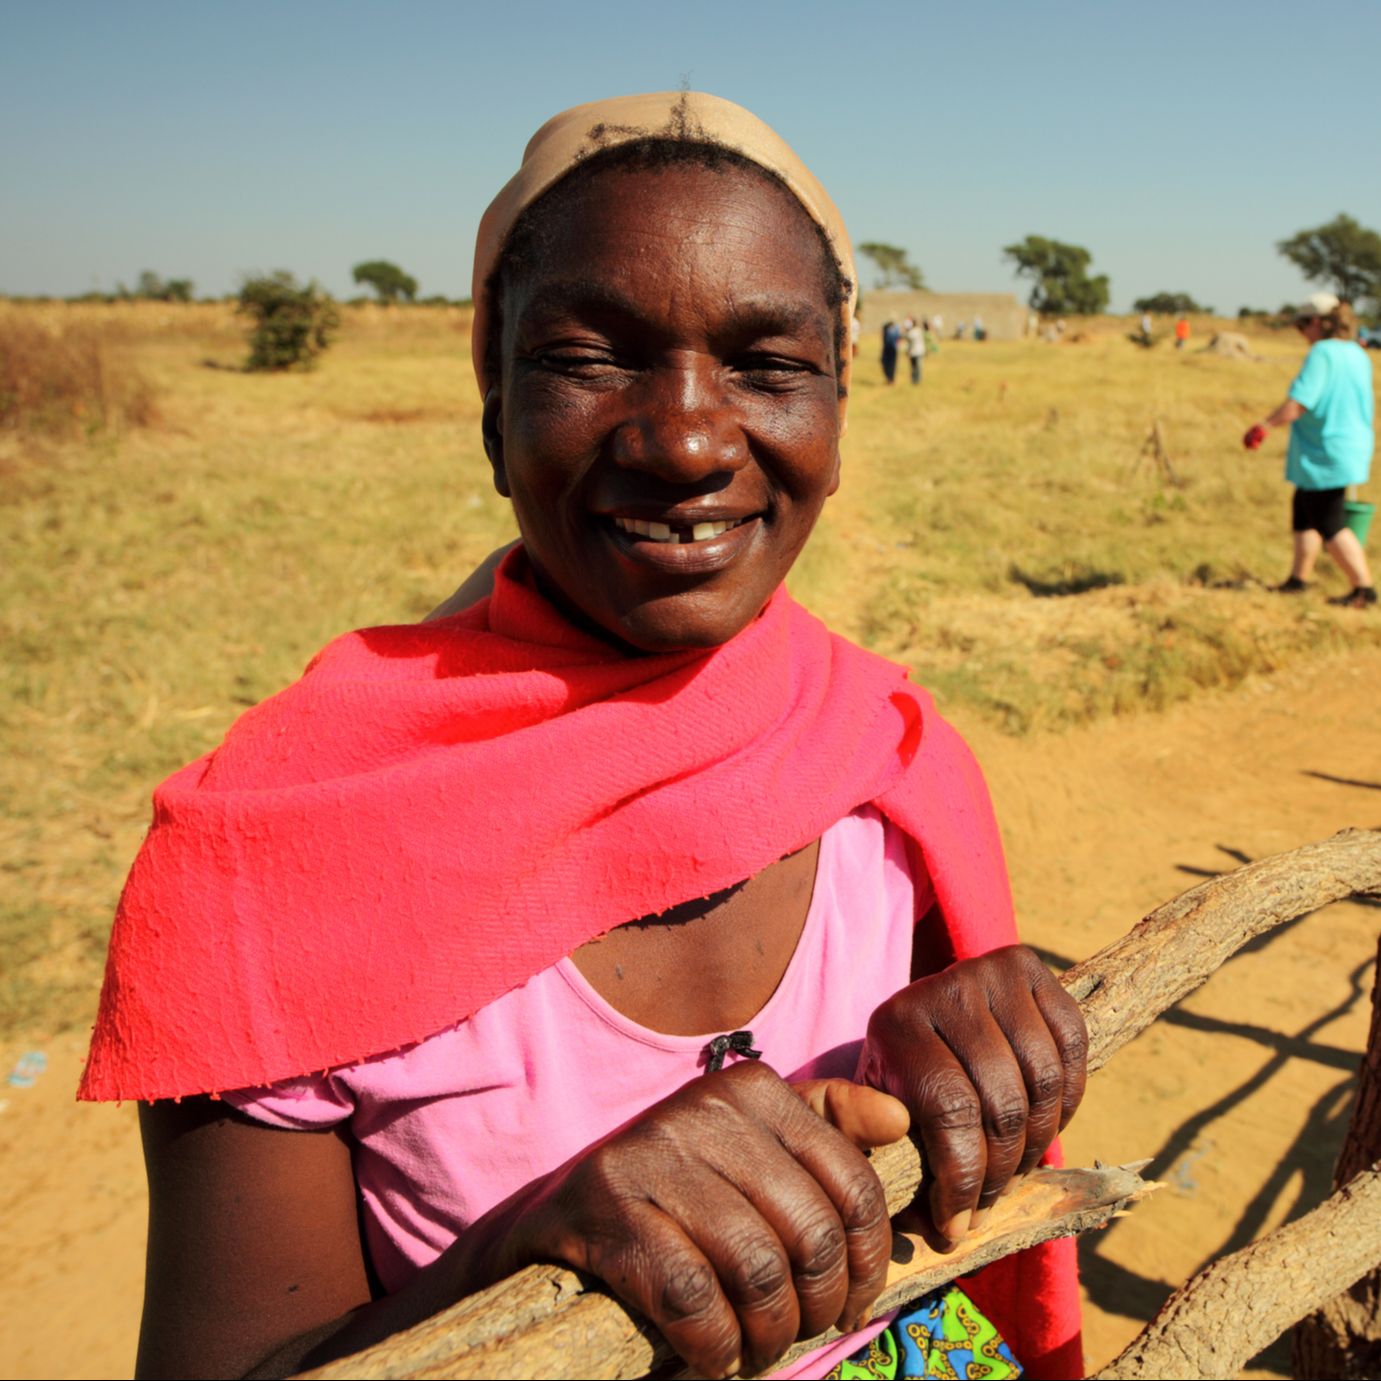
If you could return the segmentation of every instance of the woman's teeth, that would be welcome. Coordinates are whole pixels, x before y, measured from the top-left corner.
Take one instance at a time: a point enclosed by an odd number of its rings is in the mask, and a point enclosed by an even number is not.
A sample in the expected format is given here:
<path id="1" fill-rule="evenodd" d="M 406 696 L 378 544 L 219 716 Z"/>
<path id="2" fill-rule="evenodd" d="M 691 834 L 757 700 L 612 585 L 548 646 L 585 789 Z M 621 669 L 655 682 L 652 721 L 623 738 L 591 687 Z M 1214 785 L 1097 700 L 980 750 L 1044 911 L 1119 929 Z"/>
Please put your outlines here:
<path id="1" fill-rule="evenodd" d="M 745 522 L 747 517 L 729 521 L 702 522 L 687 526 L 674 526 L 664 523 L 621 518 L 615 516 L 613 520 L 616 526 L 627 533 L 663 543 L 676 543 L 705 541 L 721 535 Z"/>

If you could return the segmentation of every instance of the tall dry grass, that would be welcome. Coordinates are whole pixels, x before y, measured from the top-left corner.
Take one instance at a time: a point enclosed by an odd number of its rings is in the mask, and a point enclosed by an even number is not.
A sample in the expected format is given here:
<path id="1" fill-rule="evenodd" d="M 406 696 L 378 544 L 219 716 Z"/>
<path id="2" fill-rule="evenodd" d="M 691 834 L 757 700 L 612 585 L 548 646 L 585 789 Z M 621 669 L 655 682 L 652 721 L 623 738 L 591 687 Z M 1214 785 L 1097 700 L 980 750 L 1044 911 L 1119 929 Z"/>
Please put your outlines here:
<path id="1" fill-rule="evenodd" d="M 116 431 L 151 425 L 159 418 L 156 389 L 129 359 L 128 343 L 119 327 L 90 320 L 57 318 L 45 321 L 38 313 L 0 311 L 0 428 L 18 432 L 66 435 L 79 432 Z"/>

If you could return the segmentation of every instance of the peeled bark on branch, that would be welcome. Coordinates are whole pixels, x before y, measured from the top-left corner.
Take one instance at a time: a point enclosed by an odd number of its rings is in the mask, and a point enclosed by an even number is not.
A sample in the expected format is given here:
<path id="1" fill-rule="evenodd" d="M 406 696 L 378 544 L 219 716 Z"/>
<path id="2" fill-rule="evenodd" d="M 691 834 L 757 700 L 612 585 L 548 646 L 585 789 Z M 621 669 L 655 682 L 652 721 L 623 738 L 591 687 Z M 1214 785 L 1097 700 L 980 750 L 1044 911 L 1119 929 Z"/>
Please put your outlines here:
<path id="1" fill-rule="evenodd" d="M 1251 938 L 1324 905 L 1355 894 L 1381 894 L 1381 832 L 1347 830 L 1330 839 L 1251 864 L 1233 873 L 1201 883 L 1148 915 L 1130 933 L 1066 972 L 1060 980 L 1082 1006 L 1090 1037 L 1089 1070 L 1096 1070 L 1169 1007 L 1200 985 Z M 541 1265 L 524 1270 L 367 1350 L 303 1374 L 311 1378 L 637 1377 L 673 1357 L 654 1329 L 606 1294 L 597 1282 L 559 1266 Z M 897 1235 L 898 1251 L 912 1250 L 923 1266 L 889 1277 L 888 1308 L 905 1303 L 986 1263 L 1044 1240 L 1101 1225 L 1150 1188 L 1132 1169 L 1044 1172 L 1008 1193 L 986 1225 L 953 1254 L 928 1260 L 916 1240 Z M 910 1138 L 872 1153 L 892 1214 L 911 1203 L 923 1178 L 919 1153 Z M 1265 1342 L 1357 1278 L 1353 1275 L 1283 1321 Z M 821 1346 L 832 1334 L 798 1344 L 790 1356 Z M 1053 1200 L 1045 1186 L 1062 1187 Z"/>
<path id="2" fill-rule="evenodd" d="M 1095 1375 L 1095 1381 L 1129 1381 L 1133 1378 L 1230 1378 L 1240 1376 L 1245 1363 L 1306 1314 L 1311 1313 L 1381 1263 L 1381 1167 L 1373 1167 L 1336 1192 L 1319 1207 L 1243 1249 L 1210 1265 L 1172 1295 L 1153 1323 L 1114 1362 Z"/>

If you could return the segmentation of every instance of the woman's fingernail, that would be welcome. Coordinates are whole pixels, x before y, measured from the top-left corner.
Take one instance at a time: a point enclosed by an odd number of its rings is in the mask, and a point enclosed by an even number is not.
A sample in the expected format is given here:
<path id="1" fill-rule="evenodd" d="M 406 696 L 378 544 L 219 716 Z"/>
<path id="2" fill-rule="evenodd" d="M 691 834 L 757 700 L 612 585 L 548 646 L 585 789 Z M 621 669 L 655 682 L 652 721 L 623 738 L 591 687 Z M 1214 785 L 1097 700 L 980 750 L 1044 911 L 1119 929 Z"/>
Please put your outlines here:
<path id="1" fill-rule="evenodd" d="M 734 1359 L 725 1373 L 725 1378 L 732 1378 L 738 1376 L 742 1369 L 742 1359 L 740 1355 Z"/>
<path id="2" fill-rule="evenodd" d="M 971 1216 L 969 1227 L 971 1232 L 977 1232 L 981 1230 L 991 1211 L 991 1206 L 976 1209 Z"/>
<path id="3" fill-rule="evenodd" d="M 941 1234 L 950 1244 L 957 1244 L 967 1235 L 970 1215 L 960 1212 L 940 1227 Z"/>

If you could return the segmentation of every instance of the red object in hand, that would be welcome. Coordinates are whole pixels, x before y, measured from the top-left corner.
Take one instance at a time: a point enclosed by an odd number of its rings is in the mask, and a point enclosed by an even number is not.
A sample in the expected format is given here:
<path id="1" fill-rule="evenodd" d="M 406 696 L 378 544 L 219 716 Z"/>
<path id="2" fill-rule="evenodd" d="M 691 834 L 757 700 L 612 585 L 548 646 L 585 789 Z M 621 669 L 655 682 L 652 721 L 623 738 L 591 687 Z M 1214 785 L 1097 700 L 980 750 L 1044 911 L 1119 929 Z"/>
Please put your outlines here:
<path id="1" fill-rule="evenodd" d="M 1254 424 L 1245 434 L 1243 438 L 1243 444 L 1246 449 L 1255 450 L 1261 446 L 1267 435 L 1268 428 L 1260 424 Z"/>

